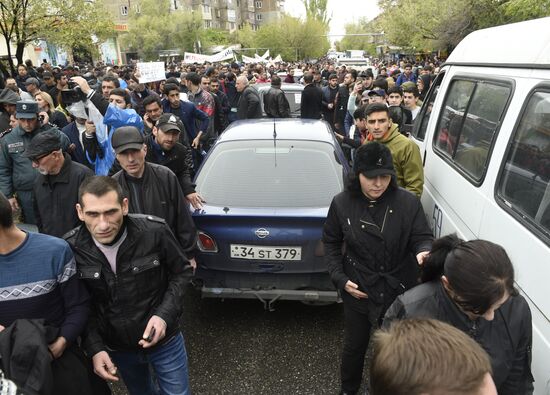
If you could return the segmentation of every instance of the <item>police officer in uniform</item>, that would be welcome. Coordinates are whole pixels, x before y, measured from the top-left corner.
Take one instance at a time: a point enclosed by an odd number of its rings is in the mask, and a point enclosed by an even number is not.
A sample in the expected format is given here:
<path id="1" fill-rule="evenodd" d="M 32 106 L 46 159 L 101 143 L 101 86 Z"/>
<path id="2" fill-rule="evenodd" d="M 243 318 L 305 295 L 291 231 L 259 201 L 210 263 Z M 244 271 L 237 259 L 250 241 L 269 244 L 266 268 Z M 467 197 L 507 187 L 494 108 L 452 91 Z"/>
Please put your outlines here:
<path id="1" fill-rule="evenodd" d="M 34 182 L 38 173 L 33 167 L 31 160 L 23 155 L 32 138 L 42 132 L 52 129 L 60 136 L 63 151 L 67 151 L 70 143 L 68 138 L 55 127 L 47 123 L 43 124 L 39 116 L 38 104 L 33 101 L 18 101 L 16 105 L 16 116 L 20 124 L 9 133 L 5 135 L 0 142 L 0 191 L 8 198 L 14 212 L 21 208 L 24 222 L 30 224 L 36 224 L 33 203 L 34 198 L 33 189 Z"/>

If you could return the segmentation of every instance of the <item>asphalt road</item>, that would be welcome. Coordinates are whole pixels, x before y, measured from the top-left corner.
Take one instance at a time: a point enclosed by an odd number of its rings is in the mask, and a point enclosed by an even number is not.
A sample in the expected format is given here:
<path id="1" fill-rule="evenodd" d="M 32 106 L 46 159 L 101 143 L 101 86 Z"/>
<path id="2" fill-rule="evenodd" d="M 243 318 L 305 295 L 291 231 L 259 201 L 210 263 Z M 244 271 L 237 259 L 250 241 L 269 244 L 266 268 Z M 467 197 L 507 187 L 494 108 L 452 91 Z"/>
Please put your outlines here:
<path id="1" fill-rule="evenodd" d="M 337 394 L 339 389 L 339 363 L 343 332 L 343 309 L 339 303 L 325 306 L 309 306 L 296 302 L 281 301 L 276 304 L 273 312 L 266 311 L 258 300 L 230 300 L 202 299 L 197 291 L 189 291 L 185 299 L 185 310 L 182 321 L 189 361 L 191 391 L 194 395 L 251 394 L 265 395 L 296 394 Z M 114 392 L 118 395 L 127 394 L 121 385 L 117 385 Z"/>

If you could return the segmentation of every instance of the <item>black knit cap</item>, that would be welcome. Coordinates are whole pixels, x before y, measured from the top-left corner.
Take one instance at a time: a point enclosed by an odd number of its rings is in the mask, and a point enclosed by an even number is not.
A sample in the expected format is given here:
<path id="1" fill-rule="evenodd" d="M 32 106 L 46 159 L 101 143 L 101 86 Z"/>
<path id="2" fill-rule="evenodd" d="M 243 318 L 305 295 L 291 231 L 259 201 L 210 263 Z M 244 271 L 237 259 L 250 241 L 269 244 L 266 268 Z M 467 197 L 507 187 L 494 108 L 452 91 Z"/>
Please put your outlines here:
<path id="1" fill-rule="evenodd" d="M 354 170 L 357 175 L 360 173 L 369 178 L 373 178 L 380 175 L 389 175 L 396 176 L 391 153 L 389 149 L 383 144 L 373 141 L 359 147 L 356 152 Z"/>

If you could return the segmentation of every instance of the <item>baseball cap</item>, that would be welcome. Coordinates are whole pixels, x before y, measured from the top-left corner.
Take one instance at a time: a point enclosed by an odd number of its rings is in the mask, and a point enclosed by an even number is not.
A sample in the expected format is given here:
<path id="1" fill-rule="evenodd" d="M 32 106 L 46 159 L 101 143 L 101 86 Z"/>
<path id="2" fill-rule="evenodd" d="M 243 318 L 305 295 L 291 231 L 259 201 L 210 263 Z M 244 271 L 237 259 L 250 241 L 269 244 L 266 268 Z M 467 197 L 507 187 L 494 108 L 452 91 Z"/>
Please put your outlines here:
<path id="1" fill-rule="evenodd" d="M 29 78 L 24 82 L 25 86 L 32 84 L 36 85 L 38 88 L 40 85 L 38 79 L 34 78 Z"/>
<path id="2" fill-rule="evenodd" d="M 144 142 L 143 136 L 137 128 L 133 126 L 124 126 L 116 129 L 113 134 L 111 142 L 116 154 L 118 154 L 126 150 L 131 149 L 139 150 L 142 149 Z"/>
<path id="3" fill-rule="evenodd" d="M 181 122 L 179 118 L 173 114 L 165 113 L 158 119 L 156 126 L 163 132 L 168 132 L 173 131 L 178 132 L 182 132 Z"/>
<path id="4" fill-rule="evenodd" d="M 18 101 L 16 104 L 16 118 L 21 119 L 31 119 L 37 117 L 38 109 L 38 104 L 34 101 Z"/>
<path id="5" fill-rule="evenodd" d="M 60 137 L 58 132 L 52 130 L 48 130 L 38 134 L 32 138 L 22 155 L 28 158 L 35 158 L 61 149 L 61 142 Z"/>
<path id="6" fill-rule="evenodd" d="M 47 71 L 45 71 L 42 76 L 43 79 L 49 78 L 53 78 L 53 74 L 51 72 Z"/>

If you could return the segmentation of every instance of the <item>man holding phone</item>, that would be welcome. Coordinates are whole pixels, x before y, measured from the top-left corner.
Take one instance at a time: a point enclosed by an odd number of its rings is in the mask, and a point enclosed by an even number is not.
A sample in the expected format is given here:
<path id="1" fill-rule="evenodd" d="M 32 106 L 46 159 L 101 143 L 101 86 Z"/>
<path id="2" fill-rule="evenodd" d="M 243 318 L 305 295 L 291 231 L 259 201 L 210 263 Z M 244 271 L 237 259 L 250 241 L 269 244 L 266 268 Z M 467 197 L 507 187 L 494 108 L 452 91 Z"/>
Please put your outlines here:
<path id="1" fill-rule="evenodd" d="M 121 187 L 112 177 L 94 176 L 82 181 L 79 192 L 79 202 L 76 206 L 79 218 L 85 223 L 64 236 L 74 252 L 77 264 L 77 274 L 86 284 L 92 297 L 92 310 L 84 337 L 84 347 L 93 360 L 94 371 L 105 380 L 118 381 L 117 372 L 121 374 L 130 395 L 157 394 L 157 385 L 162 395 L 189 395 L 187 358 L 183 337 L 178 325 L 182 310 L 184 289 L 189 282 L 192 274 L 192 269 L 179 243 L 164 220 L 150 215 L 128 214 L 128 199 L 124 198 Z"/>

